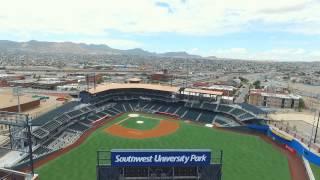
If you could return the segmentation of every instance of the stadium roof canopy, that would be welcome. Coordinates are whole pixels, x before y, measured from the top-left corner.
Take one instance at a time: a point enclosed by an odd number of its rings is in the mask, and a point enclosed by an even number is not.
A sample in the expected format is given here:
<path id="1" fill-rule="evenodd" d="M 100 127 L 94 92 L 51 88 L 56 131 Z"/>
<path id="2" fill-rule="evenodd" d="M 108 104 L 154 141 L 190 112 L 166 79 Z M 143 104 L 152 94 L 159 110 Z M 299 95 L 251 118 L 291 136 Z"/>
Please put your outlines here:
<path id="1" fill-rule="evenodd" d="M 157 84 L 144 84 L 136 83 L 138 84 L 132 83 L 133 84 L 128 83 L 124 84 L 118 83 L 109 83 L 105 84 L 102 84 L 98 85 L 94 88 L 89 89 L 88 92 L 92 94 L 94 94 L 105 91 L 109 90 L 120 89 L 143 89 L 156 90 L 170 92 L 174 93 L 178 93 L 180 88 L 180 87 L 169 86 Z"/>
<path id="2" fill-rule="evenodd" d="M 183 94 L 191 94 L 189 95 L 199 94 L 214 95 L 222 96 L 223 94 L 223 92 L 219 91 L 206 90 L 198 89 L 186 88 L 182 91 L 184 91 Z"/>

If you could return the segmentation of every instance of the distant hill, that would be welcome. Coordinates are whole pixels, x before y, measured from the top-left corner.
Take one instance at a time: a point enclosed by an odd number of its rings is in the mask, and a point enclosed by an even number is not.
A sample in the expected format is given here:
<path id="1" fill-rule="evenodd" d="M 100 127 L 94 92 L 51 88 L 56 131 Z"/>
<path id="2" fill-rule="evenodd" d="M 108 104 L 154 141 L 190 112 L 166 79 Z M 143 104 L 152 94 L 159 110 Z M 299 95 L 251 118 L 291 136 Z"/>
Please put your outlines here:
<path id="1" fill-rule="evenodd" d="M 191 55 L 185 52 L 168 52 L 160 54 L 161 56 L 170 57 L 185 58 L 201 58 L 201 56 L 197 55 Z"/>
<path id="2" fill-rule="evenodd" d="M 149 52 L 139 48 L 124 50 L 115 49 L 103 44 L 87 44 L 83 43 L 63 42 L 55 42 L 37 41 L 33 40 L 25 42 L 17 42 L 5 40 L 0 40 L 0 52 L 9 52 L 13 53 L 18 52 L 32 53 L 47 54 L 53 54 L 57 53 L 62 54 L 97 54 L 104 55 L 102 54 L 119 55 L 128 55 L 151 56 L 169 57 L 184 58 L 201 58 L 201 56 L 196 55 L 192 55 L 185 52 L 177 52 L 155 53 Z"/>

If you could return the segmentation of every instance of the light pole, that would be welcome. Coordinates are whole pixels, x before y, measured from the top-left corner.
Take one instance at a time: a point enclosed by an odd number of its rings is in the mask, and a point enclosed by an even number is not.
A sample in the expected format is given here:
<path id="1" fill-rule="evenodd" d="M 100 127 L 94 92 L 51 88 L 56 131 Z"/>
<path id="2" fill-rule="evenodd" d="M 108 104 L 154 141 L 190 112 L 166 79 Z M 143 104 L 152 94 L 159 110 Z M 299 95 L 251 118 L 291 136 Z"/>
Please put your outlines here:
<path id="1" fill-rule="evenodd" d="M 319 125 L 320 115 L 320 111 L 319 111 L 317 123 L 315 135 L 314 139 L 314 143 L 316 143 L 317 134 Z"/>
<path id="2" fill-rule="evenodd" d="M 316 119 L 316 111 L 314 114 L 314 120 L 312 125 L 312 129 L 310 137 L 309 144 L 308 145 L 310 151 L 310 148 L 312 140 L 313 133 Z"/>
<path id="3" fill-rule="evenodd" d="M 21 111 L 20 98 L 21 94 L 20 87 L 14 87 L 13 90 L 13 95 L 16 96 L 17 96 L 17 103 L 18 109 L 18 113 L 21 113 Z"/>

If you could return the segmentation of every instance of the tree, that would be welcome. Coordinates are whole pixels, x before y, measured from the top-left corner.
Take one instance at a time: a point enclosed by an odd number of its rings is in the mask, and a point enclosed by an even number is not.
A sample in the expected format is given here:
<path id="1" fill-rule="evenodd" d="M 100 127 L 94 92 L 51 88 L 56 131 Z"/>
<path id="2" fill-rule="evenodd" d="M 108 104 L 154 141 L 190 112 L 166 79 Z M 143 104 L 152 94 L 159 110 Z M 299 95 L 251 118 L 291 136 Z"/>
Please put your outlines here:
<path id="1" fill-rule="evenodd" d="M 260 89 L 261 87 L 261 82 L 258 80 L 253 83 L 253 84 L 255 88 L 256 89 Z"/>
<path id="2" fill-rule="evenodd" d="M 240 76 L 239 79 L 242 81 L 240 82 L 247 83 L 248 81 L 249 80 L 245 78 Z"/>
<path id="3" fill-rule="evenodd" d="M 299 111 L 303 111 L 301 110 L 305 108 L 305 104 L 303 99 L 301 98 L 299 99 L 299 103 L 298 107 Z"/>
<path id="4" fill-rule="evenodd" d="M 98 78 L 97 80 L 97 84 L 101 84 L 103 81 L 103 79 L 102 78 Z"/>

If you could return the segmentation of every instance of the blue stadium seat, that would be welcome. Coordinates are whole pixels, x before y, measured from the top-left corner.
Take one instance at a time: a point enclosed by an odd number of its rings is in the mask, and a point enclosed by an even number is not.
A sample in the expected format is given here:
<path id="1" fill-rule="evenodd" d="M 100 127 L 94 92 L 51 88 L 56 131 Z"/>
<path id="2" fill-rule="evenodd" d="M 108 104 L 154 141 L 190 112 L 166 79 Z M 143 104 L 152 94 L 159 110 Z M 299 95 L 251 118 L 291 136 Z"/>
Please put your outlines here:
<path id="1" fill-rule="evenodd" d="M 208 123 L 211 124 L 214 119 L 216 115 L 216 113 L 214 112 L 206 111 L 202 111 L 200 118 L 199 116 L 199 121 L 204 123 Z"/>
<path id="2" fill-rule="evenodd" d="M 239 116 L 240 115 L 246 113 L 244 110 L 238 108 L 234 108 L 230 113 L 235 116 Z"/>
<path id="3" fill-rule="evenodd" d="M 73 101 L 68 103 L 67 103 L 57 108 L 42 115 L 32 120 L 32 125 L 35 126 L 40 126 L 46 123 L 47 122 L 52 120 L 59 115 L 60 115 L 68 111 L 69 111 L 76 106 L 77 106 L 82 103 L 77 101 Z"/>
<path id="4" fill-rule="evenodd" d="M 193 109 L 189 109 L 188 111 L 183 118 L 184 119 L 192 120 L 196 121 L 196 120 L 200 113 L 198 110 Z"/>
<path id="5" fill-rule="evenodd" d="M 208 110 L 215 111 L 217 106 L 217 104 L 213 104 L 209 103 L 205 102 L 207 103 L 203 103 L 203 107 L 201 108 Z"/>
<path id="6" fill-rule="evenodd" d="M 86 130 L 90 128 L 86 126 L 79 123 L 76 123 L 72 125 L 68 128 L 76 131 L 84 132 Z"/>
<path id="7" fill-rule="evenodd" d="M 229 112 L 233 107 L 227 105 L 219 104 L 218 109 L 216 110 L 223 112 Z"/>

